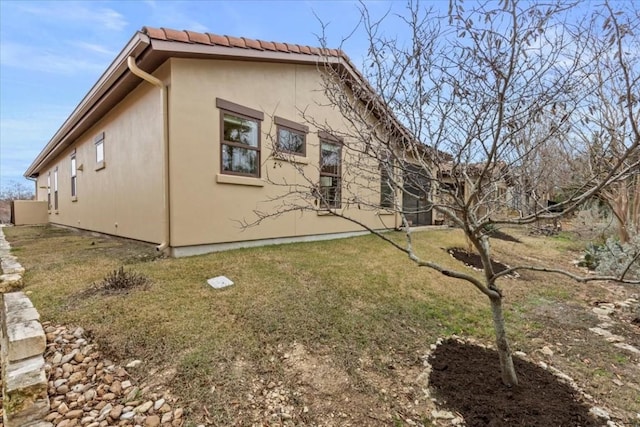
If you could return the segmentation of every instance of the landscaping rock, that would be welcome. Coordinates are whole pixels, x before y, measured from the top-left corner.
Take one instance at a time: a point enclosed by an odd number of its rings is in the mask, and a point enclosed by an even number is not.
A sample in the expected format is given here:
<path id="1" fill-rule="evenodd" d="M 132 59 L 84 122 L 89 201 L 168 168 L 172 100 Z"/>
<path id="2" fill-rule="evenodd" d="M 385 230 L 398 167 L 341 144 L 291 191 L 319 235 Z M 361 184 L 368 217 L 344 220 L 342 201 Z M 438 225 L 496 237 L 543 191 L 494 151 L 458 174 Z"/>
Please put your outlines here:
<path id="1" fill-rule="evenodd" d="M 554 352 L 547 346 L 544 346 L 541 350 L 542 354 L 549 357 L 553 356 Z"/>
<path id="2" fill-rule="evenodd" d="M 602 418 L 607 420 L 611 419 L 609 413 L 605 410 L 599 407 L 592 407 L 590 410 L 591 413 L 600 418 Z"/>
<path id="3" fill-rule="evenodd" d="M 628 351 L 636 354 L 640 354 L 640 349 L 637 348 L 631 345 L 624 343 L 615 343 L 614 346 Z"/>
<path id="4" fill-rule="evenodd" d="M 156 415 L 151 415 L 153 416 L 148 416 L 145 421 L 145 426 L 150 427 L 155 427 L 159 426 L 161 421 L 160 417 Z"/>
<path id="5" fill-rule="evenodd" d="M 48 336 L 49 344 L 41 365 L 46 366 L 49 374 L 48 390 L 52 408 L 41 417 L 51 426 L 60 427 L 103 427 L 121 425 L 133 425 L 150 427 L 169 426 L 177 419 L 182 426 L 183 412 L 181 408 L 171 408 L 168 398 L 156 393 L 146 396 L 149 387 L 137 386 L 125 369 L 104 358 L 95 343 L 90 343 L 84 335 L 85 331 L 81 328 L 68 328 L 61 325 L 53 326 L 45 321 L 44 327 Z"/>
<path id="6" fill-rule="evenodd" d="M 591 310 L 600 317 L 605 318 L 606 318 L 611 315 L 614 311 L 614 309 L 609 307 L 595 307 Z"/>
<path id="7" fill-rule="evenodd" d="M 431 412 L 431 417 L 434 419 L 454 419 L 455 415 L 449 411 L 435 410 Z"/>
<path id="8" fill-rule="evenodd" d="M 142 413 L 146 413 L 153 405 L 153 403 L 152 401 L 148 401 L 143 404 L 139 406 L 134 409 L 134 412 L 144 414 Z"/>

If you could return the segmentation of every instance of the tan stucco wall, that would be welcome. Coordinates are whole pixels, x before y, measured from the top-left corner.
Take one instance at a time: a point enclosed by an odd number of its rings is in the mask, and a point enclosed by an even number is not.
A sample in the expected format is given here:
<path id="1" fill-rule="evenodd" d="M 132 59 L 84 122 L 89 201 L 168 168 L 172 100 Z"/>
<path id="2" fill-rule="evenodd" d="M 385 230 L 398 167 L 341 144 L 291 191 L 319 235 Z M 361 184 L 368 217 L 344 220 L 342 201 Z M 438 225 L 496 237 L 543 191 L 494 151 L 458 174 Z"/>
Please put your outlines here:
<path id="1" fill-rule="evenodd" d="M 172 85 L 170 95 L 170 132 L 171 246 L 182 246 L 363 230 L 358 226 L 338 217 L 318 215 L 314 212 L 292 213 L 264 221 L 261 225 L 241 231 L 238 221 L 254 219 L 253 210 L 274 211 L 274 205 L 266 201 L 283 193 L 284 189 L 265 183 L 263 187 L 218 183 L 217 176 L 220 172 L 220 111 L 216 106 L 216 97 L 247 107 L 264 112 L 265 116 L 261 126 L 262 162 L 262 182 L 266 176 L 275 181 L 293 184 L 301 180 L 300 174 L 287 162 L 281 162 L 282 166 L 274 166 L 274 160 L 267 160 L 271 152 L 266 133 L 275 136 L 275 126 L 272 122 L 273 115 L 309 125 L 310 131 L 307 136 L 307 157 L 309 164 L 304 166 L 306 175 L 318 178 L 319 142 L 316 130 L 302 119 L 299 111 L 303 110 L 317 122 L 329 124 L 335 130 L 344 126 L 342 117 L 336 109 L 318 105 L 327 102 L 320 90 L 321 78 L 315 65 L 303 65 L 184 59 L 171 59 Z M 351 205 L 345 212 L 354 218 L 376 228 L 392 228 L 395 224 L 393 215 L 378 215 L 375 210 L 360 210 Z M 375 191 L 371 196 L 375 201 L 380 197 Z M 342 169 L 346 179 L 349 172 Z"/>
<path id="2" fill-rule="evenodd" d="M 30 200 L 16 200 L 12 202 L 12 221 L 14 225 L 23 225 L 46 224 L 48 221 L 47 206 L 46 202 Z"/>
<path id="3" fill-rule="evenodd" d="M 150 242 L 159 243 L 162 238 L 162 202 L 163 198 L 162 175 L 162 107 L 159 89 L 142 81 L 131 93 L 59 156 L 43 168 L 37 180 L 37 200 L 47 200 L 47 174 L 51 173 L 51 206 L 49 212 L 49 222 Z M 104 144 L 105 167 L 97 171 L 94 138 L 103 131 L 105 135 Z M 82 169 L 77 171 L 77 200 L 71 200 L 71 152 L 76 149 L 77 166 Z M 54 209 L 54 169 L 58 167 L 58 209 Z M 157 71 L 156 75 L 168 81 L 168 64 Z"/>

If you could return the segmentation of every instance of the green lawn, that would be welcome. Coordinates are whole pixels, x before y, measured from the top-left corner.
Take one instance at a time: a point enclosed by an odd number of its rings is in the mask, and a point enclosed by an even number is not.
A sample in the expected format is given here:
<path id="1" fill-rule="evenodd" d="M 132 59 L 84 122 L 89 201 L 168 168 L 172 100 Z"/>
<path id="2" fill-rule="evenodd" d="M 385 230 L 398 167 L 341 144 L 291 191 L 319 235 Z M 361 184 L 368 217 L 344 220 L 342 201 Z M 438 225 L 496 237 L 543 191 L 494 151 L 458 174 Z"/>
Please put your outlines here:
<path id="1" fill-rule="evenodd" d="M 485 297 L 467 284 L 415 266 L 407 257 L 375 236 L 245 249 L 180 259 L 158 258 L 150 245 L 47 226 L 4 228 L 4 232 L 25 268 L 25 287 L 44 320 L 83 326 L 109 355 L 117 360 L 141 359 L 145 362 L 141 377 L 163 374 L 165 385 L 191 409 L 191 419 L 201 422 L 202 408 L 207 406 L 210 419 L 222 425 L 254 423 L 260 404 L 246 397 L 263 391 L 260 384 L 272 382 L 299 391 L 292 406 L 312 408 L 307 414 L 300 411 L 300 423 L 316 424 L 328 416 L 325 402 L 332 402 L 333 408 L 361 417 L 369 409 L 349 403 L 349 397 L 397 414 L 410 403 L 417 412 L 424 411 L 429 400 L 419 396 L 416 380 L 406 378 L 420 373 L 422 356 L 437 338 L 454 334 L 474 337 L 489 344 L 492 338 L 491 317 Z M 563 301 L 575 296 L 573 285 L 559 280 L 531 284 L 505 279 L 508 327 L 515 349 L 528 349 L 524 338 L 538 327 L 521 315 L 542 300 Z M 452 268 L 466 269 L 442 249 L 465 244 L 462 235 L 451 229 L 415 233 L 417 251 Z M 151 278 L 151 286 L 118 295 L 86 294 L 86 289 L 120 266 Z M 292 367 L 285 356 L 294 349 L 304 348 L 304 359 L 321 375 L 323 366 L 346 383 L 339 396 L 325 393 L 312 382 L 322 382 L 322 378 L 304 381 L 303 367 Z M 560 241 L 528 239 L 521 245 L 496 240 L 497 257 L 503 261 L 544 243 L 544 257 L 555 258 L 564 250 Z M 205 279 L 223 274 L 236 282 L 234 286 L 220 290 L 209 288 Z M 396 401 L 381 390 L 386 387 L 397 391 Z M 401 391 L 408 387 L 415 391 L 398 401 Z M 402 233 L 391 233 L 394 239 L 402 239 Z M 366 425 L 377 425 L 374 417 Z M 538 277 L 530 273 L 529 281 Z"/>

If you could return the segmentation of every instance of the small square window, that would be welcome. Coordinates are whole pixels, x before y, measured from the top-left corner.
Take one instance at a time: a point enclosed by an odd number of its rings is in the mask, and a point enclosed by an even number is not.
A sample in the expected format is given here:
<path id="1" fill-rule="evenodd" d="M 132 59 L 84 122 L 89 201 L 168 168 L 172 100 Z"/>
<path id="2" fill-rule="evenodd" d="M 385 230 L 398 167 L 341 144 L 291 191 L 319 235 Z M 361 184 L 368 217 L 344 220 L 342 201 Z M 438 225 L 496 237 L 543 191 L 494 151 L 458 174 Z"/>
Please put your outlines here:
<path id="1" fill-rule="evenodd" d="M 277 152 L 292 154 L 302 156 L 306 156 L 306 135 L 308 132 L 308 127 L 292 121 L 277 116 L 273 119 L 277 127 L 277 139 L 275 148 Z"/>
<path id="2" fill-rule="evenodd" d="M 278 132 L 277 151 L 294 154 L 305 156 L 305 145 L 306 137 L 304 134 L 285 128 L 278 128 Z"/>

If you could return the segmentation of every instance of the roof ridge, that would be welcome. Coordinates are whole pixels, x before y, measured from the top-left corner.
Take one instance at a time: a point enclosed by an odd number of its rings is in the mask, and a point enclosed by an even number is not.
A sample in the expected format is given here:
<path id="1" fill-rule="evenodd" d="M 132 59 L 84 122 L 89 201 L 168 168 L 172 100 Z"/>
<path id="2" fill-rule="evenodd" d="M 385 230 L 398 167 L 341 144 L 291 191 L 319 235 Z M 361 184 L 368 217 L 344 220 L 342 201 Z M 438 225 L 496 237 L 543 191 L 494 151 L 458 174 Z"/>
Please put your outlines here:
<path id="1" fill-rule="evenodd" d="M 340 49 L 336 49 L 271 41 L 265 41 L 251 38 L 222 35 L 206 32 L 206 33 L 187 30 L 178 30 L 161 27 L 159 28 L 144 26 L 141 31 L 149 37 L 158 40 L 208 45 L 241 48 L 262 51 L 269 51 L 307 55 L 341 57 L 348 60 L 348 56 Z"/>

